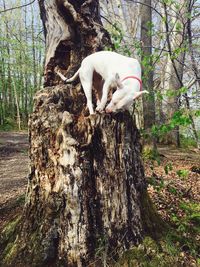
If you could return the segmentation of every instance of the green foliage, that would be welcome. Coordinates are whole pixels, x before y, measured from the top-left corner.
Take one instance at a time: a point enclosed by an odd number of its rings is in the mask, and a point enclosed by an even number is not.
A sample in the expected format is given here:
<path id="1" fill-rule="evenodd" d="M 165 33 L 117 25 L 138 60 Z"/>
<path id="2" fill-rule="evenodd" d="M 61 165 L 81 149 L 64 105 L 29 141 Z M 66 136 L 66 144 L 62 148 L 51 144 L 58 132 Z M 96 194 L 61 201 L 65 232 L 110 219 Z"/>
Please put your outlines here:
<path id="1" fill-rule="evenodd" d="M 170 163 L 168 163 L 164 166 L 164 170 L 166 175 L 170 173 L 168 172 L 173 170 L 173 167 L 171 161 Z"/>
<path id="2" fill-rule="evenodd" d="M 151 133 L 153 137 L 159 138 L 164 136 L 171 131 L 175 129 L 175 127 L 179 126 L 186 127 L 190 125 L 192 121 L 188 114 L 183 113 L 186 111 L 182 110 L 179 110 L 175 112 L 171 118 L 171 119 L 168 123 L 160 125 L 153 125 L 151 129 Z"/>
<path id="3" fill-rule="evenodd" d="M 179 22 L 177 22 L 176 25 L 176 29 L 177 31 L 181 31 L 183 27 L 183 25 Z"/>
<path id="4" fill-rule="evenodd" d="M 162 0 L 161 2 L 166 4 L 167 5 L 171 5 L 175 3 L 175 1 L 173 0 Z"/>
<path id="5" fill-rule="evenodd" d="M 105 232 L 103 235 L 103 232 L 101 236 L 99 236 L 99 239 L 98 237 L 97 242 L 95 254 L 95 258 L 103 259 L 107 257 L 108 247 L 108 238 Z"/>
<path id="6" fill-rule="evenodd" d="M 200 117 L 200 110 L 196 110 L 195 112 L 195 116 L 198 117 Z"/>
<path id="7" fill-rule="evenodd" d="M 5 241 L 11 238 L 12 238 L 13 235 L 15 230 L 16 230 L 16 226 L 17 226 L 21 218 L 22 217 L 17 217 L 12 221 L 7 223 L 3 230 L 2 229 L 1 236 L 1 240 Z"/>
<path id="8" fill-rule="evenodd" d="M 157 178 L 153 176 L 151 177 L 149 177 L 147 183 L 148 181 L 148 184 L 152 185 L 157 192 L 160 192 L 165 186 L 165 185 L 164 181 L 162 177 L 159 177 L 159 179 L 155 179 Z"/>
<path id="9" fill-rule="evenodd" d="M 180 205 L 180 208 L 185 212 L 185 216 L 184 219 L 187 223 L 188 227 L 190 227 L 191 222 L 192 224 L 197 227 L 192 227 L 194 228 L 189 230 L 191 230 L 197 232 L 195 233 L 200 233 L 200 227 L 198 227 L 200 224 L 200 204 L 198 203 L 191 202 L 187 203 L 186 202 L 182 202 Z"/>
<path id="10" fill-rule="evenodd" d="M 182 266 L 180 263 L 185 261 L 185 254 L 190 255 L 196 260 L 198 256 L 198 248 L 199 244 L 198 235 L 200 234 L 200 230 L 199 226 L 200 222 L 200 204 L 191 202 L 183 202 L 181 201 L 180 205 L 181 213 L 171 213 L 170 218 L 173 227 L 168 231 L 164 232 L 162 236 L 156 241 L 149 237 L 146 237 L 142 243 L 138 246 L 125 253 L 116 266 L 129 266 L 150 266 L 148 267 L 157 266 Z M 176 188 L 172 188 L 169 190 L 174 189 L 174 193 L 177 195 Z M 187 262 L 182 264 L 186 267 Z"/>
<path id="11" fill-rule="evenodd" d="M 177 174 L 180 178 L 184 178 L 184 179 L 188 177 L 189 173 L 189 171 L 187 170 L 179 170 L 176 172 Z"/>
<path id="12" fill-rule="evenodd" d="M 121 27 L 118 23 L 117 24 L 116 22 L 112 24 L 112 27 L 108 28 L 109 33 L 110 33 L 112 44 L 114 45 L 114 49 L 115 51 L 119 51 L 123 50 L 122 42 L 124 34 L 123 33 Z M 107 50 L 112 50 L 111 48 L 107 48 Z"/>
<path id="13" fill-rule="evenodd" d="M 175 213 L 171 215 L 171 221 L 173 222 L 174 226 L 177 229 L 170 236 L 171 239 L 176 242 L 185 250 L 189 252 L 190 252 L 193 257 L 197 258 L 198 251 L 198 247 L 200 243 L 198 239 L 198 235 L 200 234 L 200 205 L 199 203 L 187 202 L 181 202 L 180 204 L 180 208 L 183 212 L 179 214 L 175 214 Z"/>
<path id="14" fill-rule="evenodd" d="M 3 125 L 0 125 L 0 131 L 10 131 L 14 129 L 15 129 L 15 120 L 14 122 L 13 118 L 8 117 L 6 118 L 5 119 Z"/>
<path id="15" fill-rule="evenodd" d="M 0 131 L 4 131 L 8 132 L 9 131 L 14 131 L 12 130 L 17 131 L 18 129 L 18 127 L 16 119 L 11 117 L 6 117 L 3 124 L 1 125 L 0 126 Z M 22 120 L 21 129 L 22 130 L 26 130 L 27 128 L 27 122 L 25 121 L 23 122 Z"/>
<path id="16" fill-rule="evenodd" d="M 160 156 L 157 150 L 153 149 L 149 146 L 145 146 L 143 149 L 142 154 L 143 159 L 145 160 L 149 160 L 151 162 L 155 161 L 159 164 L 157 165 L 160 165 Z"/>
<path id="17" fill-rule="evenodd" d="M 142 150 L 143 159 L 148 160 L 157 160 L 159 156 L 158 152 L 154 150 L 149 146 L 145 146 L 147 147 L 144 147 L 143 152 Z"/>
<path id="18" fill-rule="evenodd" d="M 177 190 L 174 186 L 168 185 L 168 190 L 171 194 L 176 195 L 178 195 L 179 194 Z"/>
<path id="19" fill-rule="evenodd" d="M 173 115 L 171 119 L 170 125 L 173 127 L 178 126 L 187 126 L 191 124 L 191 120 L 189 116 L 190 115 L 184 114 L 184 110 L 178 110 L 180 111 L 176 111 Z"/>
<path id="20" fill-rule="evenodd" d="M 179 95 L 187 93 L 188 89 L 187 87 L 182 87 L 177 90 L 170 89 L 166 90 L 166 93 L 162 93 L 163 96 L 171 97 L 176 96 L 181 96 Z"/>

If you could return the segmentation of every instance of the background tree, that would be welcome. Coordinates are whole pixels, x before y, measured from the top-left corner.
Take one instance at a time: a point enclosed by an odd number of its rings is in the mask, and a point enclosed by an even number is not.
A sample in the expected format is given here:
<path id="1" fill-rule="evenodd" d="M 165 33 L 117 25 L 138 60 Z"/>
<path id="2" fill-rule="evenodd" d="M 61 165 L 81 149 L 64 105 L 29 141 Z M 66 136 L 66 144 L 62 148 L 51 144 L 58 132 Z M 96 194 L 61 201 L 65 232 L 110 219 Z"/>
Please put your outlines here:
<path id="1" fill-rule="evenodd" d="M 152 49 L 152 17 L 151 0 L 145 0 L 142 2 L 141 9 L 141 39 L 142 51 L 141 56 L 143 71 L 143 90 L 147 90 L 150 93 L 148 97 L 143 97 L 143 111 L 144 129 L 149 132 L 151 129 L 154 124 L 155 126 L 155 110 L 154 91 L 153 70 Z M 150 140 L 154 142 L 154 149 L 156 144 L 155 140 Z"/>
<path id="2" fill-rule="evenodd" d="M 165 72 L 166 72 L 165 79 L 165 90 L 168 90 L 169 94 L 167 103 L 166 112 L 168 119 L 172 117 L 180 108 L 180 95 L 179 90 L 183 85 L 183 69 L 185 60 L 186 42 L 186 29 L 185 25 L 187 21 L 187 17 L 186 15 L 188 2 L 184 1 L 179 1 L 180 12 L 175 8 L 170 11 L 169 7 L 168 7 L 164 1 L 163 5 L 164 13 L 166 19 L 165 24 L 166 40 L 169 53 L 168 52 L 168 57 Z M 180 146 L 179 126 L 176 126 L 172 132 L 168 135 L 169 142 L 174 143 L 178 146 Z M 169 23 L 169 18 L 171 22 L 171 26 Z"/>

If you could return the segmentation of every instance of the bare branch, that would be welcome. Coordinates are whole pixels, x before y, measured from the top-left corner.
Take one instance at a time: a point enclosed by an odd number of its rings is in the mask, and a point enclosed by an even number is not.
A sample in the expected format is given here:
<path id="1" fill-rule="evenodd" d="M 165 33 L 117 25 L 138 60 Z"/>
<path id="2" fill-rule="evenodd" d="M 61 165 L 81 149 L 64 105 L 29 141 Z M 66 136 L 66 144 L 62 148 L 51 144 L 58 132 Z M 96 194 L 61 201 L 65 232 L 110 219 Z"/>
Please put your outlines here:
<path id="1" fill-rule="evenodd" d="M 4 10 L 0 10 L 0 14 L 5 12 L 15 10 L 16 9 L 25 7 L 30 5 L 34 3 L 36 1 L 34 0 L 29 3 L 23 5 L 10 8 Z"/>
<path id="2" fill-rule="evenodd" d="M 169 28 L 169 24 L 168 24 L 169 22 L 167 10 L 167 5 L 164 3 L 163 5 L 166 19 L 164 23 L 165 23 L 166 33 L 166 39 L 169 51 L 171 61 L 173 65 L 173 67 L 175 71 L 175 73 L 181 86 L 183 86 L 183 83 L 181 77 L 179 75 L 178 71 L 176 67 L 175 61 L 172 56 L 173 56 L 173 54 L 170 40 L 169 36 L 170 32 Z"/>
<path id="3" fill-rule="evenodd" d="M 192 35 L 192 31 L 191 20 L 192 19 L 188 18 L 187 25 L 187 30 L 189 49 L 189 53 L 191 58 L 192 66 L 193 70 L 197 80 L 198 80 L 199 85 L 200 85 L 200 81 L 199 76 L 200 76 L 196 61 L 195 59 L 193 47 Z M 191 2 L 188 9 L 189 13 L 190 15 L 192 11 L 192 4 Z"/>
<path id="4" fill-rule="evenodd" d="M 131 0 L 127 0 L 130 2 L 134 2 L 134 3 L 143 5 L 149 7 L 153 10 L 162 18 L 163 18 L 163 16 L 157 9 L 150 5 L 143 3 L 139 1 Z"/>

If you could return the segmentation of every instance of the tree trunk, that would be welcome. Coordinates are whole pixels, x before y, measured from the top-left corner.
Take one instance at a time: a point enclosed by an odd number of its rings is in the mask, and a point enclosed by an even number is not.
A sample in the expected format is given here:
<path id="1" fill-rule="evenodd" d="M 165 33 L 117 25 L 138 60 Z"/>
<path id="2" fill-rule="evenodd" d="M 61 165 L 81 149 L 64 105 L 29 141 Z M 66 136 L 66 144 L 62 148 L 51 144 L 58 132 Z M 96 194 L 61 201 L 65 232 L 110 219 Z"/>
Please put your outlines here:
<path id="1" fill-rule="evenodd" d="M 7 113 L 9 117 L 13 117 L 11 116 L 14 115 L 13 101 L 12 88 L 11 68 L 10 62 L 7 65 L 7 98 L 8 102 L 7 103 L 8 107 L 7 109 Z M 7 17 L 5 17 L 5 32 L 6 30 L 5 37 L 8 41 L 9 40 L 10 36 L 9 35 L 9 21 Z M 10 43 L 8 42 L 6 44 L 6 49 L 8 58 L 12 57 L 11 56 Z M 6 9 L 6 2 L 7 1 L 3 0 L 3 7 L 5 11 Z"/>
<path id="2" fill-rule="evenodd" d="M 20 110 L 18 97 L 16 85 L 15 76 L 13 78 L 13 83 L 14 95 L 16 107 L 16 113 L 17 121 L 18 129 L 20 132 L 21 128 L 21 123 Z"/>
<path id="3" fill-rule="evenodd" d="M 83 267 L 102 266 L 117 259 L 120 254 L 142 240 L 143 235 L 151 229 L 156 232 L 151 208 L 147 198 L 143 167 L 141 162 L 140 151 L 139 134 L 131 115 L 127 112 L 110 115 L 99 115 L 85 116 L 86 99 L 80 84 L 75 85 L 60 85 L 45 88 L 36 94 L 34 109 L 29 122 L 30 152 L 31 161 L 27 199 L 21 223 L 21 228 L 17 237 L 3 261 L 4 266 L 54 266 Z M 101 25 L 99 18 L 99 6 L 97 1 L 74 1 L 60 1 L 57 7 L 58 1 L 40 1 L 41 10 L 46 29 L 47 49 L 45 84 L 56 83 L 54 74 L 48 70 L 54 67 L 55 62 L 64 69 L 73 68 L 83 56 L 102 48 L 109 43 L 109 39 Z M 58 43 L 58 25 L 62 25 L 63 34 Z M 50 35 L 55 42 L 50 41 Z M 70 33 L 66 34 L 70 27 Z M 55 19 L 51 20 L 54 15 Z"/>
<path id="4" fill-rule="evenodd" d="M 143 114 L 144 124 L 144 128 L 148 133 L 151 129 L 151 128 L 155 123 L 155 105 L 153 80 L 152 59 L 152 35 L 150 34 L 152 30 L 151 28 L 152 26 L 152 19 L 151 0 L 143 0 L 143 5 L 141 5 L 141 37 L 142 49 L 142 53 L 143 81 L 143 90 L 145 90 L 149 91 L 149 96 L 144 96 L 143 94 Z M 154 144 L 154 148 L 156 148 L 156 142 L 150 138 L 149 142 Z"/>

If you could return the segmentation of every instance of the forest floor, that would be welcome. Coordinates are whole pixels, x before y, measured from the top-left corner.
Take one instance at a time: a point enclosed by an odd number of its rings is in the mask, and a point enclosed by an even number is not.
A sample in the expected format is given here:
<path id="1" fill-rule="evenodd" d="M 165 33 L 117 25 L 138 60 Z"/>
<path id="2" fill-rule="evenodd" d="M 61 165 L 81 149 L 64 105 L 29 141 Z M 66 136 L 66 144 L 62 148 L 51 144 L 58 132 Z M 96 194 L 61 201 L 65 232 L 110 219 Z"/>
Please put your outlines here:
<path id="1" fill-rule="evenodd" d="M 200 207 L 198 203 L 200 203 L 200 153 L 194 149 L 192 150 L 175 149 L 167 147 L 159 147 L 159 156 L 144 155 L 144 160 L 145 172 L 148 184 L 148 191 L 153 202 L 162 218 L 175 228 L 184 239 L 178 241 L 182 248 L 181 255 L 186 258 L 189 266 L 197 266 L 196 255 L 197 244 L 200 240 L 200 233 L 198 225 L 200 225 Z M 27 184 L 28 168 L 29 159 L 28 158 L 28 138 L 27 133 L 5 132 L 0 132 L 0 230 L 4 226 L 6 222 L 22 211 Z M 195 251 L 192 257 L 188 252 Z"/>
<path id="2" fill-rule="evenodd" d="M 18 206 L 18 201 L 16 204 L 16 199 L 25 194 L 27 184 L 28 166 L 29 159 L 28 158 L 28 137 L 27 133 L 11 132 L 0 132 L 0 227 L 13 216 L 22 208 Z"/>

